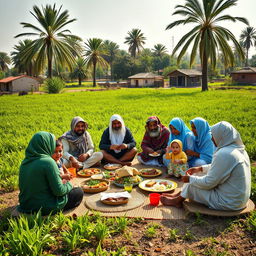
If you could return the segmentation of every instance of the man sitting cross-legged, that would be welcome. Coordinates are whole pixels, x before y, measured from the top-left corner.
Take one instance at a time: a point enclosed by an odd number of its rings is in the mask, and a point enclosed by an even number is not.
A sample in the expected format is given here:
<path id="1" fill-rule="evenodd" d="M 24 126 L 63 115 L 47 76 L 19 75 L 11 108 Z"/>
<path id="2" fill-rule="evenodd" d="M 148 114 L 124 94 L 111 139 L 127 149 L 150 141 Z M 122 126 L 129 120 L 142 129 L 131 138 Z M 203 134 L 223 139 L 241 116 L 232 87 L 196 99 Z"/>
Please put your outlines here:
<path id="1" fill-rule="evenodd" d="M 103 160 L 109 163 L 115 163 L 123 165 L 131 165 L 131 162 L 134 158 L 138 150 L 135 147 L 136 143 L 129 129 L 126 127 L 122 118 L 120 115 L 115 114 L 110 118 L 109 127 L 103 132 L 99 146 L 103 155 Z"/>

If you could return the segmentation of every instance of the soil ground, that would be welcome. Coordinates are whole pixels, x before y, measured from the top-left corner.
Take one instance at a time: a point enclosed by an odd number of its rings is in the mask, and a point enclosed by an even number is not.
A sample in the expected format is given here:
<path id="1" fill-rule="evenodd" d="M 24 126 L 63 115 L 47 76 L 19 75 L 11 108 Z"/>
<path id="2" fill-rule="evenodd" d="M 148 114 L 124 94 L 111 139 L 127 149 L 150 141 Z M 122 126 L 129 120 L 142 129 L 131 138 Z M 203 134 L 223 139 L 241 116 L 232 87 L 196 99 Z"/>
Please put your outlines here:
<path id="1" fill-rule="evenodd" d="M 251 233 L 247 231 L 241 223 L 245 222 L 245 217 L 235 218 L 223 218 L 217 217 L 189 215 L 186 220 L 163 220 L 159 221 L 145 220 L 139 220 L 128 226 L 124 234 L 113 235 L 110 239 L 106 239 L 103 244 L 104 249 L 112 251 L 124 246 L 126 247 L 127 255 L 143 255 L 147 256 L 164 255 L 234 255 L 238 256 L 249 255 L 251 256 L 256 255 L 256 237 Z M 0 195 L 0 215 L 14 207 L 18 202 L 18 195 L 19 191 L 15 191 L 10 193 L 5 193 Z M 49 252 L 55 255 L 63 255 L 63 251 L 52 247 Z M 83 250 L 78 249 L 69 255 L 81 255 L 88 249 L 84 248 Z M 170 230 L 177 230 L 177 236 L 174 235 L 172 240 L 170 236 Z M 147 232 L 152 224 L 155 228 L 155 232 Z"/>

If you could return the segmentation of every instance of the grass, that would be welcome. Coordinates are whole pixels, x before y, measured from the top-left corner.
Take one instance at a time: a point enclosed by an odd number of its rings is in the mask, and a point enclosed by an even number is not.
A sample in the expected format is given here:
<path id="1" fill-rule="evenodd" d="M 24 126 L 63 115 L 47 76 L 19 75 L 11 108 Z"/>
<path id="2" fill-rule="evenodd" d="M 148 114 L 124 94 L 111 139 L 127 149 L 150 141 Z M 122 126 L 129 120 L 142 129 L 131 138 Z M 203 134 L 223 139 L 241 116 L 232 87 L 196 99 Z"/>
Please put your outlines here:
<path id="1" fill-rule="evenodd" d="M 140 145 L 144 132 L 144 127 L 147 117 L 154 115 L 158 116 L 164 125 L 168 125 L 169 121 L 176 116 L 181 117 L 190 128 L 189 121 L 195 117 L 200 116 L 206 119 L 212 125 L 222 120 L 230 122 L 234 125 L 241 134 L 251 160 L 256 161 L 256 128 L 253 124 L 256 118 L 256 107 L 255 103 L 256 93 L 250 90 L 238 90 L 216 91 L 201 92 L 201 88 L 191 89 L 173 89 L 128 89 L 112 90 L 97 92 L 92 91 L 68 93 L 49 95 L 48 94 L 19 96 L 15 95 L 8 95 L 0 97 L 0 102 L 1 106 L 0 113 L 0 130 L 2 135 L 0 138 L 0 153 L 3 157 L 0 160 L 0 190 L 9 191 L 17 188 L 17 181 L 19 166 L 24 156 L 25 149 L 30 139 L 34 133 L 42 130 L 51 132 L 57 137 L 61 136 L 64 132 L 70 129 L 70 125 L 71 119 L 75 116 L 82 116 L 89 124 L 89 131 L 92 137 L 97 151 L 101 136 L 104 130 L 108 125 L 111 115 L 118 113 L 124 118 L 125 125 L 130 128 L 137 142 L 137 146 L 140 151 Z M 255 184 L 253 179 L 253 185 L 256 190 Z M 255 174 L 255 167 L 253 171 Z"/>

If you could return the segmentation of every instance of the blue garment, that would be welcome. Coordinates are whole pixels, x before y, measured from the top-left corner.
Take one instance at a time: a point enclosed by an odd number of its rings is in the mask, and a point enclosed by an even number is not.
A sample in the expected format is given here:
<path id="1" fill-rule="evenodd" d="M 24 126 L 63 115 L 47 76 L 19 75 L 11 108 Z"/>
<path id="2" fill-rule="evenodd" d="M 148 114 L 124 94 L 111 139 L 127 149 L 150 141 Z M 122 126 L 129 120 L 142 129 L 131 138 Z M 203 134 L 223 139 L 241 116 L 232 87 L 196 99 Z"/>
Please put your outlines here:
<path id="1" fill-rule="evenodd" d="M 193 123 L 196 128 L 197 134 L 199 136 L 195 136 L 195 149 L 194 151 L 199 153 L 200 155 L 200 159 L 204 160 L 207 164 L 210 164 L 211 163 L 214 150 L 214 145 L 212 141 L 212 137 L 209 124 L 208 123 L 205 119 L 198 117 L 190 121 L 191 125 Z"/>
<path id="2" fill-rule="evenodd" d="M 170 132 L 169 138 L 168 145 L 175 139 L 177 139 L 181 141 L 183 145 L 183 151 L 185 151 L 188 149 L 195 151 L 194 150 L 195 137 L 193 134 L 181 118 L 175 117 L 177 118 L 174 118 L 170 121 L 169 126 L 169 128 L 171 124 L 175 129 L 179 131 L 180 133 L 179 135 L 175 135 Z M 170 162 L 170 160 L 165 158 L 165 154 L 163 157 L 163 162 L 166 167 L 167 167 Z M 188 159 L 190 162 L 191 157 L 189 157 Z"/>

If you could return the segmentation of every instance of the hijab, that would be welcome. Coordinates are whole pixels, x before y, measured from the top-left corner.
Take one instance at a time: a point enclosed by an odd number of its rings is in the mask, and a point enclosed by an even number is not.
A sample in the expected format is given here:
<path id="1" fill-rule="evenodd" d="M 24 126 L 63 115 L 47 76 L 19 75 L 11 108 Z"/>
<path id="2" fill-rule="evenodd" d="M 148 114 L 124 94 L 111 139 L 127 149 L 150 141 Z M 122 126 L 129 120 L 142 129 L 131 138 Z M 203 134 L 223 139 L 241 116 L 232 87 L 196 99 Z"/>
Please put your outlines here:
<path id="1" fill-rule="evenodd" d="M 189 129 L 181 118 L 175 117 L 177 118 L 174 118 L 170 121 L 169 126 L 169 128 L 171 124 L 175 129 L 179 131 L 180 133 L 179 135 L 175 135 L 170 132 L 169 140 L 168 145 L 174 140 L 176 139 L 180 140 L 183 144 L 183 147 L 185 151 L 187 148 L 186 137 L 188 133 L 191 133 L 190 129 Z"/>
<path id="2" fill-rule="evenodd" d="M 34 135 L 31 139 L 25 151 L 25 157 L 21 164 L 21 168 L 30 163 L 41 158 L 51 158 L 51 156 L 54 152 L 56 147 L 56 140 L 54 135 L 48 132 L 47 132 L 42 131 L 35 134 Z"/>
<path id="3" fill-rule="evenodd" d="M 222 121 L 212 126 L 211 129 L 212 135 L 217 145 L 217 150 L 223 147 L 233 144 L 237 145 L 239 147 L 244 148 L 244 145 L 240 136 L 239 132 L 229 123 L 225 121 Z"/>
<path id="4" fill-rule="evenodd" d="M 88 145 L 86 129 L 88 128 L 88 124 L 81 117 L 77 116 L 73 118 L 71 122 L 71 130 L 63 134 L 61 137 L 62 138 L 66 139 L 67 141 L 72 143 L 76 146 L 78 150 L 77 154 L 79 155 L 84 153 L 87 151 Z M 80 136 L 76 134 L 74 130 L 76 126 L 79 122 L 83 122 L 85 125 L 85 132 L 81 135 Z"/>
<path id="5" fill-rule="evenodd" d="M 204 160 L 208 163 L 211 163 L 213 153 L 214 149 L 214 145 L 211 139 L 212 137 L 209 124 L 208 123 L 205 119 L 198 117 L 190 121 L 190 125 L 191 124 L 193 123 L 196 128 L 197 134 L 197 136 L 195 136 L 195 151 L 199 153 L 200 154 L 200 158 Z"/>
<path id="6" fill-rule="evenodd" d="M 111 142 L 111 144 L 114 144 L 119 145 L 123 143 L 126 132 L 125 125 L 123 120 L 121 116 L 117 114 L 115 114 L 111 116 L 109 124 L 109 138 Z M 120 129 L 121 130 L 115 131 L 112 127 L 112 122 L 116 120 L 119 121 L 122 125 Z M 115 150 L 114 149 L 115 153 L 118 153 L 122 151 L 120 150 Z"/>

